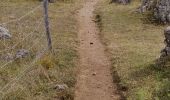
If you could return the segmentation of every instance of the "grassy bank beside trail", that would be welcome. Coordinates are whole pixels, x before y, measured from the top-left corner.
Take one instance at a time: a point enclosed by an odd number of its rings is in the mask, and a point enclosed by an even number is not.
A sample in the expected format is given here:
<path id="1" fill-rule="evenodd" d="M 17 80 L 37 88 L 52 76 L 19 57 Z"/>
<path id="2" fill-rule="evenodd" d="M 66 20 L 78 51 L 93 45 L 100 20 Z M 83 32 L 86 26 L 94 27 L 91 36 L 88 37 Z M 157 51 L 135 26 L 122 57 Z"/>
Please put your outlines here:
<path id="1" fill-rule="evenodd" d="M 60 0 L 49 4 L 49 9 L 50 29 L 52 37 L 53 53 L 47 53 L 39 60 L 32 66 L 31 63 L 34 59 L 36 54 L 41 51 L 43 47 L 47 46 L 46 38 L 40 39 L 40 34 L 45 35 L 43 16 L 43 7 L 37 10 L 31 14 L 16 22 L 9 23 L 6 27 L 12 34 L 12 39 L 6 41 L 6 45 L 3 45 L 4 41 L 0 42 L 1 44 L 0 49 L 2 50 L 8 46 L 10 47 L 14 45 L 20 41 L 25 37 L 31 32 L 34 31 L 34 33 L 21 42 L 12 50 L 6 51 L 0 55 L 17 51 L 19 49 L 26 49 L 32 46 L 35 42 L 39 42 L 30 50 L 31 56 L 18 61 L 17 60 L 0 70 L 0 100 L 73 100 L 74 91 L 74 87 L 76 80 L 75 64 L 77 60 L 77 53 L 76 48 L 78 44 L 77 39 L 77 21 L 75 15 L 77 10 L 80 6 L 78 0 L 63 0 L 65 1 Z M 7 0 L 0 3 L 0 12 L 1 10 L 0 18 L 0 22 L 6 22 L 10 20 L 14 20 L 25 14 L 30 11 L 34 8 L 41 4 L 38 0 Z M 3 65 L 2 63 L 9 63 L 1 58 L 1 66 Z M 39 27 L 39 29 L 37 25 L 41 20 L 42 22 Z M 25 67 L 30 67 L 29 70 L 23 71 L 27 68 Z M 64 87 L 58 87 L 58 85 L 62 85 Z M 2 89 L 7 86 L 4 90 Z M 22 72 L 24 71 L 24 75 Z"/>
<path id="2" fill-rule="evenodd" d="M 119 77 L 115 77 L 113 74 L 113 80 L 119 83 L 120 88 L 128 100 L 170 100 L 170 94 L 169 92 L 170 88 L 170 80 L 169 82 L 170 74 L 170 67 L 165 66 L 161 68 L 155 64 L 155 60 L 159 58 L 161 49 L 164 47 L 164 36 L 163 34 L 165 26 L 162 26 L 150 24 L 143 21 L 144 15 L 136 13 L 135 14 L 135 10 L 140 6 L 140 1 L 137 0 L 128 5 L 110 4 L 109 3 L 110 0 L 101 0 L 97 7 L 95 12 L 97 16 L 98 25 L 101 31 L 100 35 L 103 42 L 106 46 L 107 50 L 106 50 L 111 58 L 113 71 L 114 74 L 116 73 Z"/>

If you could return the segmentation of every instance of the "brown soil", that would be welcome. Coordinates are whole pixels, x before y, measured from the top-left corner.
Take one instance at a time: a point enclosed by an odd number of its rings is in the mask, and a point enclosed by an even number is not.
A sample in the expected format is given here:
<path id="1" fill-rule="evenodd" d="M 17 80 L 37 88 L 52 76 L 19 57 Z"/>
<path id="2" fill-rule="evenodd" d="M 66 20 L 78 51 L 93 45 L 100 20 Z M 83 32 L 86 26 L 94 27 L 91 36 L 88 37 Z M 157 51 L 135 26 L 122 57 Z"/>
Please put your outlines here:
<path id="1" fill-rule="evenodd" d="M 119 100 L 120 96 L 116 93 L 117 91 L 116 85 L 113 83 L 112 78 L 111 72 L 110 70 L 111 66 L 109 58 L 106 56 L 104 47 L 101 42 L 99 36 L 99 31 L 95 23 L 95 22 L 92 21 L 94 16 L 93 12 L 96 4 L 99 0 L 87 0 L 84 4 L 83 8 L 79 11 L 78 15 L 79 27 L 79 34 L 80 46 L 79 50 L 80 56 L 80 73 L 78 74 L 78 78 L 76 88 L 75 96 L 75 100 Z"/>

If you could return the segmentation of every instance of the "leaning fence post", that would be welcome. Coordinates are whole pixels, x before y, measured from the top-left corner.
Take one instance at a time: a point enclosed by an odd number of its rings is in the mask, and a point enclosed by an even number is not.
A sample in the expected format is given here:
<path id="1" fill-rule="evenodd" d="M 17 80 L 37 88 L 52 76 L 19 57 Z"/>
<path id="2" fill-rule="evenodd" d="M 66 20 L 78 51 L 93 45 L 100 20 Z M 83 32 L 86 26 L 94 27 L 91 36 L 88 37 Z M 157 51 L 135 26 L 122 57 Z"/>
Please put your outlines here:
<path id="1" fill-rule="evenodd" d="M 44 8 L 44 16 L 45 26 L 47 39 L 48 45 L 48 49 L 51 50 L 52 50 L 52 43 L 50 31 L 49 26 L 48 13 L 48 0 L 44 0 L 43 4 Z"/>

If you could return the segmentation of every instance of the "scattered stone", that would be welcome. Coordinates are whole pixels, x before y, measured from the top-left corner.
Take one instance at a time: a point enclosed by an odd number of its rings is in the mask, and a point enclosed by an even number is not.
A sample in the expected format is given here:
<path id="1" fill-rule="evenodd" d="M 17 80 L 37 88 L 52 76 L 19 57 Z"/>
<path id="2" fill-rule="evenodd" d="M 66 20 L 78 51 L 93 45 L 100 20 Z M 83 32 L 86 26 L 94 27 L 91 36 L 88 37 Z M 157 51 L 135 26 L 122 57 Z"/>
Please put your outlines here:
<path id="1" fill-rule="evenodd" d="M 14 58 L 14 56 L 12 54 L 8 53 L 7 54 L 4 59 L 8 61 L 15 59 Z"/>
<path id="2" fill-rule="evenodd" d="M 93 45 L 95 43 L 91 42 L 90 41 L 90 45 Z"/>
<path id="3" fill-rule="evenodd" d="M 10 39 L 12 37 L 8 30 L 2 27 L 0 27 L 0 39 Z"/>
<path id="4" fill-rule="evenodd" d="M 124 4 L 125 5 L 130 3 L 130 0 L 112 0 L 111 3 L 116 2 L 122 4 Z"/>
<path id="5" fill-rule="evenodd" d="M 58 84 L 53 88 L 60 91 L 64 91 L 64 90 L 68 89 L 68 86 L 65 84 Z"/>
<path id="6" fill-rule="evenodd" d="M 93 76 L 97 75 L 96 74 L 96 72 L 92 73 Z"/>
<path id="7" fill-rule="evenodd" d="M 54 0 L 48 0 L 49 3 L 54 3 L 56 1 Z M 38 1 L 42 1 L 44 0 L 40 0 Z"/>
<path id="8" fill-rule="evenodd" d="M 1 59 L 7 61 L 9 61 L 14 60 L 14 56 L 12 54 L 8 53 L 7 54 L 2 56 Z"/>
<path id="9" fill-rule="evenodd" d="M 170 0 L 142 0 L 142 3 L 140 7 L 139 8 L 139 12 L 143 12 L 141 13 L 148 11 L 150 11 L 152 14 L 151 18 L 152 16 L 154 19 L 155 20 L 162 23 L 166 23 L 165 24 L 170 22 Z"/>
<path id="10" fill-rule="evenodd" d="M 28 57 L 29 51 L 24 49 L 21 49 L 17 51 L 15 57 L 17 59 L 21 58 L 25 58 L 27 55 Z"/>

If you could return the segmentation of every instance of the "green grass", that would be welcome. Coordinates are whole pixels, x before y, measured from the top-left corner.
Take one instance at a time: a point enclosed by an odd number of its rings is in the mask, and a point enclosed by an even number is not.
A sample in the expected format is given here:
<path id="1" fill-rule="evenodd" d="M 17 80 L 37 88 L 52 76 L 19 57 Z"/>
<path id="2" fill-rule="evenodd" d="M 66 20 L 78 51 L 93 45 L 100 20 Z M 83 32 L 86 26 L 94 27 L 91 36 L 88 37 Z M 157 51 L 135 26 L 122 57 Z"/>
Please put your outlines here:
<path id="1" fill-rule="evenodd" d="M 75 13 L 80 5 L 79 1 L 75 0 L 71 0 L 64 2 L 61 0 L 49 5 L 50 28 L 52 36 L 53 48 L 53 53 L 47 53 L 31 67 L 24 74 L 20 79 L 16 80 L 9 85 L 6 89 L 2 91 L 5 94 L 0 93 L 0 99 L 5 100 L 54 100 L 58 99 L 67 100 L 73 100 L 74 91 L 74 87 L 76 80 L 75 66 L 77 59 L 77 53 L 76 48 L 78 44 L 77 39 L 77 24 L 76 26 L 77 21 L 75 17 Z M 23 70 L 26 69 L 35 58 L 35 55 L 40 51 L 47 45 L 44 30 L 43 18 L 42 20 L 41 19 L 42 23 L 38 29 L 37 27 L 38 23 L 43 16 L 42 8 L 38 8 L 34 13 L 32 13 L 21 20 L 16 22 L 20 23 L 18 24 L 15 22 L 10 23 L 5 26 L 11 32 L 13 36 L 11 40 L 6 40 L 4 45 L 4 41 L 0 41 L 1 47 L 0 45 L 0 50 L 3 50 L 5 48 L 10 47 L 15 44 L 28 34 L 37 28 L 35 32 L 26 39 L 17 45 L 16 48 L 2 52 L 1 55 L 8 53 L 15 53 L 19 49 L 23 48 L 27 49 L 32 46 L 36 42 L 38 42 L 34 47 L 30 49 L 31 55 L 24 59 L 15 61 L 4 68 L 0 72 L 0 88 L 2 88 L 7 84 L 13 80 L 17 75 L 20 75 Z M 1 10 L 0 18 L 0 22 L 6 22 L 17 18 L 25 14 L 40 4 L 39 0 L 7 0 L 0 3 L 0 12 Z M 69 89 L 62 91 L 57 91 L 54 87 L 58 84 L 64 84 L 68 85 Z M 7 61 L 1 60 L 1 65 L 7 63 Z"/>
<path id="2" fill-rule="evenodd" d="M 163 30 L 165 26 L 154 25 L 149 23 L 147 23 L 142 20 L 146 17 L 141 14 L 135 13 L 136 8 L 138 8 L 141 3 L 137 0 L 128 5 L 109 4 L 109 0 L 104 0 L 99 3 L 96 9 L 95 13 L 101 17 L 101 21 L 99 23 L 100 28 L 101 32 L 100 35 L 103 42 L 106 46 L 108 52 L 111 59 L 114 73 L 116 71 L 121 81 L 119 84 L 128 88 L 128 90 L 122 93 L 127 97 L 128 100 L 165 100 L 169 100 L 169 86 L 166 84 L 169 84 L 169 73 L 170 71 L 168 67 L 163 69 L 159 69 L 160 66 L 156 66 L 155 61 L 159 58 L 161 50 L 164 46 L 163 40 L 164 42 Z"/>

